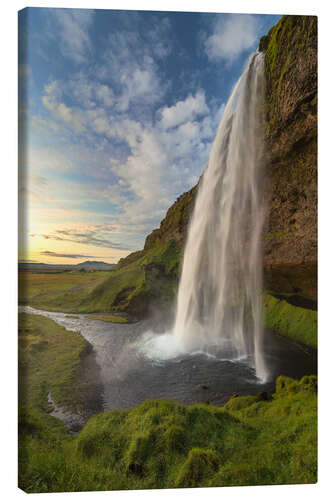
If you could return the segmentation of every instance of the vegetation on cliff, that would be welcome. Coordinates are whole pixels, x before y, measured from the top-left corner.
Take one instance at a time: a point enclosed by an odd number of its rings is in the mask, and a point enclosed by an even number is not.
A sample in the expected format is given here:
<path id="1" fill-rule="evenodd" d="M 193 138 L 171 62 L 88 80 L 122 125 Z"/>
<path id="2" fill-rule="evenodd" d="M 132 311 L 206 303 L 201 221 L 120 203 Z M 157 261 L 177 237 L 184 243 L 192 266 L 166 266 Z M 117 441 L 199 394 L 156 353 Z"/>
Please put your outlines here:
<path id="1" fill-rule="evenodd" d="M 263 312 L 265 325 L 278 333 L 289 337 L 298 342 L 313 348 L 317 348 L 317 311 L 293 305 L 288 302 L 288 297 L 278 297 L 265 293 L 263 297 Z"/>

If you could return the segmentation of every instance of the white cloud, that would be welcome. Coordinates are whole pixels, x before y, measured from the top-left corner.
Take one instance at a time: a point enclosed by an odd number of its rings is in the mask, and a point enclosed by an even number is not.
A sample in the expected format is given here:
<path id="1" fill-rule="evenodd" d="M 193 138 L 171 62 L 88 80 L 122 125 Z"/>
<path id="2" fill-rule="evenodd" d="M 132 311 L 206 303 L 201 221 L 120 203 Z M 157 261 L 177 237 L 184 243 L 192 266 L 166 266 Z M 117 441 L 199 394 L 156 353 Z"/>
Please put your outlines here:
<path id="1" fill-rule="evenodd" d="M 150 45 L 144 45 L 138 33 L 125 31 L 112 34 L 109 38 L 109 44 L 104 56 L 104 64 L 99 66 L 97 72 L 97 76 L 106 83 L 110 82 L 114 90 L 115 104 L 119 112 L 126 112 L 132 103 L 143 106 L 151 105 L 159 101 L 164 94 L 167 84 L 160 79 L 157 65 L 155 61 L 156 53 L 154 44 Z M 162 48 L 157 49 L 161 55 Z"/>
<path id="2" fill-rule="evenodd" d="M 27 148 L 27 153 L 24 160 L 23 170 L 27 172 L 34 172 L 35 174 L 31 178 L 37 179 L 41 179 L 42 172 L 55 171 L 68 172 L 73 168 L 73 164 L 66 154 L 63 153 L 50 148 L 41 149 L 37 149 L 31 147 Z"/>
<path id="3" fill-rule="evenodd" d="M 95 89 L 95 92 L 97 97 L 105 107 L 111 107 L 114 103 L 114 97 L 113 92 L 111 88 L 105 85 L 97 85 Z"/>
<path id="4" fill-rule="evenodd" d="M 114 95 L 112 89 L 108 86 L 100 83 L 93 79 L 89 79 L 80 75 L 73 77 L 67 84 L 64 89 L 70 96 L 70 97 L 75 99 L 77 103 L 85 108 L 90 109 L 94 108 L 98 105 L 102 105 L 105 109 L 114 105 Z"/>
<path id="5" fill-rule="evenodd" d="M 92 50 L 92 46 L 88 31 L 92 23 L 94 14 L 93 10 L 67 9 L 51 9 L 47 11 L 51 17 L 51 21 L 50 24 L 55 22 L 56 28 L 55 30 L 53 25 L 51 32 L 56 33 L 59 41 L 59 45 L 63 56 L 77 63 L 82 63 L 86 61 L 88 54 L 91 54 Z"/>
<path id="6" fill-rule="evenodd" d="M 43 103 L 55 124 L 59 124 L 59 134 L 68 140 L 67 144 L 75 141 L 77 149 L 63 148 L 72 163 L 71 170 L 85 173 L 96 180 L 96 186 L 89 186 L 89 195 L 110 206 L 110 221 L 120 234 L 119 239 L 131 238 L 138 249 L 144 236 L 160 223 L 170 205 L 180 194 L 195 185 L 207 162 L 211 145 L 215 135 L 222 108 L 211 102 L 207 102 L 204 91 L 199 89 L 171 106 L 161 107 L 161 101 L 168 86 L 156 61 L 168 54 L 168 43 L 157 44 L 158 28 L 145 35 L 153 43 L 144 45 L 139 31 L 119 31 L 111 35 L 102 62 L 94 67 L 94 74 L 81 72 L 70 76 L 68 81 L 52 81 L 44 88 Z M 81 197 L 83 192 L 81 185 L 78 189 L 84 207 L 85 200 Z M 169 29 L 166 22 L 163 29 Z"/>
<path id="7" fill-rule="evenodd" d="M 208 109 L 205 99 L 205 95 L 202 90 L 198 90 L 195 96 L 189 95 L 186 99 L 182 101 L 178 101 L 174 106 L 161 108 L 159 111 L 161 115 L 160 125 L 163 129 L 167 129 L 176 126 L 194 118 L 199 115 L 207 114 L 209 110 Z"/>
<path id="8" fill-rule="evenodd" d="M 81 109 L 76 108 L 67 106 L 64 102 L 61 101 L 63 94 L 63 89 L 59 81 L 54 80 L 45 86 L 44 90 L 45 94 L 42 98 L 42 102 L 45 108 L 47 108 L 51 113 L 54 119 L 59 120 L 68 124 L 72 126 L 72 128 L 78 132 L 82 132 L 85 128 L 85 118 L 84 114 Z"/>
<path id="9" fill-rule="evenodd" d="M 258 27 L 258 21 L 254 16 L 237 14 L 238 15 L 229 15 L 225 18 L 220 19 L 216 24 L 212 33 L 205 41 L 205 50 L 209 58 L 209 59 L 216 60 L 223 59 L 230 63 L 234 60 L 243 52 L 253 47 L 257 39 Z"/>
<path id="10" fill-rule="evenodd" d="M 108 181 L 100 195 L 121 212 L 114 220 L 120 226 L 122 233 L 145 234 L 159 223 L 166 210 L 177 196 L 194 185 L 207 162 L 211 143 L 215 135 L 222 109 L 214 106 L 209 109 L 203 91 L 199 89 L 195 95 L 190 95 L 185 99 L 176 103 L 171 107 L 165 107 L 156 112 L 157 121 L 151 120 L 137 121 L 119 113 L 113 108 L 108 112 L 98 105 L 97 93 L 92 92 L 91 97 L 95 105 L 89 109 L 75 108 L 68 109 L 61 101 L 62 97 L 61 84 L 52 81 L 45 89 L 46 106 L 54 116 L 68 126 L 75 127 L 75 119 L 79 121 L 86 139 L 88 130 L 106 138 L 127 143 L 129 150 L 125 159 L 117 159 L 112 156 L 106 166 L 97 150 L 83 153 L 86 160 L 80 162 L 80 171 L 90 171 L 91 176 L 109 179 L 111 174 L 116 180 Z M 74 151 L 67 150 L 67 158 L 75 158 Z M 93 135 L 94 147 L 96 143 L 96 135 Z M 83 158 L 82 151 L 79 156 Z"/>
<path id="11" fill-rule="evenodd" d="M 203 118 L 196 120 L 188 120 L 172 127 L 166 128 L 156 126 L 152 123 L 141 124 L 131 121 L 118 122 L 118 128 L 112 130 L 120 138 L 130 141 L 131 153 L 125 161 L 110 161 L 110 167 L 120 180 L 117 186 L 110 186 L 103 192 L 106 198 L 121 209 L 122 213 L 116 219 L 123 231 L 141 233 L 146 234 L 159 224 L 167 209 L 177 196 L 194 185 L 201 174 L 208 159 L 212 142 L 224 107 L 220 106 L 211 109 L 211 113 Z M 204 110 L 207 105 L 203 100 L 200 106 L 191 106 L 182 113 L 182 117 L 190 117 L 194 114 L 188 110 Z M 181 103 L 193 100 L 187 99 Z M 180 120 L 175 120 L 171 123 L 176 123 Z M 177 102 L 173 108 L 177 109 Z"/>

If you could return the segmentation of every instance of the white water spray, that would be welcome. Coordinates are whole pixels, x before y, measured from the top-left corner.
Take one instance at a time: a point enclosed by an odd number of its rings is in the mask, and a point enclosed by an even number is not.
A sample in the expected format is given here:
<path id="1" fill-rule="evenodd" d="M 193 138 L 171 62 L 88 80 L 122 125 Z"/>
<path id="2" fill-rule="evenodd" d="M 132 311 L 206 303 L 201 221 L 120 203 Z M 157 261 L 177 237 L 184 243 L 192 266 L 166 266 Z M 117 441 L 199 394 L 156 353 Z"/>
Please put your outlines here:
<path id="1" fill-rule="evenodd" d="M 261 161 L 263 144 L 261 122 L 264 82 L 264 54 L 256 53 L 251 57 L 245 70 L 236 85 L 226 106 L 211 152 L 207 168 L 200 183 L 186 244 L 181 278 L 178 294 L 174 335 L 188 351 L 216 344 L 226 348 L 231 358 L 246 359 L 253 363 L 258 378 L 265 380 L 268 374 L 263 355 L 261 313 L 262 267 L 261 236 L 264 218 L 264 208 Z"/>

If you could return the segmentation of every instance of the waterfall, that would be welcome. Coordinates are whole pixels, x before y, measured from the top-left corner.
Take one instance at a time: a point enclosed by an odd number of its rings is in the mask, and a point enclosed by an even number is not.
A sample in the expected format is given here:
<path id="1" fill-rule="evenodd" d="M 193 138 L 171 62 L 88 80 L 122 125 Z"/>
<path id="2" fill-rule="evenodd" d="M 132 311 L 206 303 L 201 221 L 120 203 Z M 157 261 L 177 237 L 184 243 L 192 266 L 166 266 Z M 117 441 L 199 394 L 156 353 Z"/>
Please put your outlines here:
<path id="1" fill-rule="evenodd" d="M 218 345 L 224 347 L 230 358 L 247 360 L 254 365 L 257 377 L 265 380 L 268 375 L 263 356 L 262 343 L 263 332 L 261 318 L 262 268 L 261 236 L 264 218 L 263 179 L 262 165 L 263 135 L 261 123 L 264 83 L 264 54 L 257 53 L 251 56 L 228 101 L 213 144 L 208 164 L 200 183 L 188 233 L 178 294 L 176 315 L 173 334 L 186 350 L 201 349 L 211 345 Z"/>

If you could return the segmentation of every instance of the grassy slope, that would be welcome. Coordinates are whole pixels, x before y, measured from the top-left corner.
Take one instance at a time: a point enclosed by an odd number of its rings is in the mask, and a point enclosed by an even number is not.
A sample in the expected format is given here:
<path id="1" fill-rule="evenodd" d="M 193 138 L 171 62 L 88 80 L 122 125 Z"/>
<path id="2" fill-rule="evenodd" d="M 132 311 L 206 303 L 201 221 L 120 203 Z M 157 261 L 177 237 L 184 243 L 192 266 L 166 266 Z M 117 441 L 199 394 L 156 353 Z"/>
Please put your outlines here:
<path id="1" fill-rule="evenodd" d="M 149 309 L 153 304 L 162 307 L 168 307 L 174 299 L 177 287 L 182 250 L 180 244 L 175 240 L 164 241 L 157 237 L 150 248 L 138 259 L 124 267 L 120 266 L 109 272 L 90 273 L 82 276 L 64 273 L 58 275 L 44 274 L 36 275 L 28 274 L 21 276 L 21 285 L 20 302 L 25 302 L 32 306 L 37 308 L 55 311 L 82 313 L 99 312 L 128 312 L 135 316 L 141 317 L 149 313 Z M 83 287 L 71 290 L 76 284 L 84 284 Z M 41 291 L 46 294 L 39 297 Z"/>
<path id="2" fill-rule="evenodd" d="M 100 281 L 102 279 L 109 276 L 109 272 L 79 273 L 59 272 L 53 273 L 47 272 L 23 271 L 19 271 L 19 295 L 20 303 L 25 303 L 32 300 L 37 296 L 41 294 L 54 294 L 64 292 L 78 286 L 85 285 Z"/>
<path id="3" fill-rule="evenodd" d="M 88 273 L 71 273 L 65 272 L 53 273 L 49 273 L 25 271 L 19 271 L 19 304 L 28 304 L 37 308 L 53 310 L 62 310 L 65 312 L 75 312 L 82 300 L 90 294 L 93 289 L 110 276 L 110 271 L 99 271 Z"/>
<path id="4" fill-rule="evenodd" d="M 45 411 L 50 410 L 47 398 L 49 391 L 56 403 L 62 406 L 73 409 L 75 408 L 75 399 L 72 387 L 77 386 L 77 377 L 82 357 L 86 351 L 88 344 L 78 333 L 68 331 L 51 320 L 45 317 L 25 314 L 19 314 L 19 340 L 18 344 L 19 350 L 18 356 L 19 360 L 19 408 L 27 407 L 41 409 Z"/>
<path id="5" fill-rule="evenodd" d="M 181 247 L 175 240 L 161 241 L 158 237 L 151 248 L 137 260 L 124 267 L 116 268 L 110 278 L 94 289 L 84 306 L 102 312 L 125 311 L 140 317 L 147 315 L 151 306 L 169 307 L 174 299 L 176 293 L 179 275 L 179 269 L 181 258 Z"/>
<path id="6" fill-rule="evenodd" d="M 163 401 L 147 401 L 136 409 L 109 411 L 92 417 L 76 437 L 69 436 L 53 418 L 36 411 L 21 415 L 20 436 L 21 447 L 20 464 L 20 487 L 29 492 L 102 490 L 239 485 L 302 483 L 316 483 L 316 400 L 316 377 L 305 377 L 299 382 L 281 376 L 277 381 L 277 391 L 269 401 L 254 396 L 233 398 L 222 408 L 212 407 L 208 405 L 196 405 L 188 407 L 175 403 Z"/>

